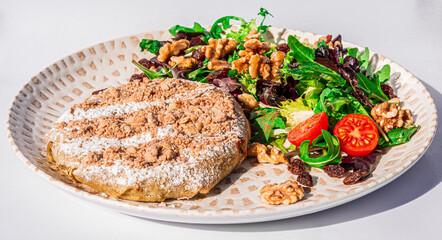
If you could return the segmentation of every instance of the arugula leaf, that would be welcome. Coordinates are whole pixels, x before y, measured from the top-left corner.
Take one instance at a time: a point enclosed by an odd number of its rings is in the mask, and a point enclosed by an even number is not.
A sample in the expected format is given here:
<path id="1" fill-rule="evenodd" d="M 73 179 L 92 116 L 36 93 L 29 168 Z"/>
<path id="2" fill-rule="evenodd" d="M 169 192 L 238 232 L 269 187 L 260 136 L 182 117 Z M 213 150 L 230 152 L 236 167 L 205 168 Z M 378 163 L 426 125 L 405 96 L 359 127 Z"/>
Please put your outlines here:
<path id="1" fill-rule="evenodd" d="M 315 57 L 314 49 L 312 49 L 306 46 L 299 41 L 296 36 L 290 35 L 288 38 L 288 43 L 290 50 L 287 54 L 284 60 L 284 68 L 280 70 L 283 75 L 288 76 L 292 76 L 295 80 L 312 79 L 323 79 L 327 81 L 327 86 L 332 87 L 338 87 L 343 86 L 347 83 L 341 76 L 340 74 L 314 61 Z M 293 69 L 289 69 L 288 66 L 294 59 L 299 63 L 298 67 Z"/>
<path id="2" fill-rule="evenodd" d="M 159 50 L 162 46 L 160 42 L 158 40 L 146 39 L 142 39 L 142 40 L 139 45 L 139 47 L 141 48 L 141 52 L 142 51 L 146 50 L 154 54 L 157 54 Z"/>
<path id="3" fill-rule="evenodd" d="M 375 77 L 376 78 L 369 79 L 362 74 L 361 73 L 357 73 L 358 84 L 359 86 L 366 96 L 370 98 L 373 102 L 377 103 L 381 103 L 389 100 L 389 98 L 385 95 L 381 89 L 379 79 Z"/>
<path id="4" fill-rule="evenodd" d="M 198 23 L 196 22 L 194 22 L 194 24 L 193 28 L 183 27 L 185 26 L 176 25 L 169 29 L 169 33 L 174 36 L 176 36 L 176 33 L 179 32 L 186 32 L 197 33 L 201 33 L 204 35 L 209 35 L 209 32 Z"/>
<path id="5" fill-rule="evenodd" d="M 328 131 L 322 130 L 322 137 L 326 143 L 327 149 L 326 153 L 322 156 L 315 158 L 311 158 L 309 155 L 309 148 L 310 140 L 307 140 L 301 143 L 299 154 L 300 157 L 303 162 L 313 167 L 321 168 L 324 166 L 332 164 L 338 164 L 341 159 L 341 154 L 339 141 L 337 137 L 332 135 Z M 317 141 L 316 144 L 320 144 Z"/>
<path id="6" fill-rule="evenodd" d="M 285 60 L 284 58 L 284 63 L 288 62 L 287 63 L 287 64 L 291 63 L 293 59 L 296 59 L 296 61 L 301 62 L 314 62 L 315 55 L 314 51 L 315 50 L 308 47 L 303 44 L 298 40 L 297 36 L 291 35 L 290 35 L 287 42 L 290 48 L 290 50 L 287 54 Z"/>
<path id="7" fill-rule="evenodd" d="M 288 135 L 286 134 L 281 134 L 274 138 L 270 138 L 269 140 L 269 144 L 276 147 L 282 151 L 283 153 L 287 153 L 288 151 L 283 145 L 285 141 L 286 140 Z"/>
<path id="8" fill-rule="evenodd" d="M 408 129 L 404 128 L 399 128 L 390 130 L 390 131 L 386 133 L 390 140 L 389 142 L 385 141 L 383 138 L 379 138 L 378 145 L 384 148 L 384 147 L 393 146 L 405 143 L 410 141 L 411 137 L 420 129 L 420 126 L 414 126 Z"/>
<path id="9" fill-rule="evenodd" d="M 377 78 L 380 83 L 382 84 L 386 82 L 390 79 L 390 74 L 391 70 L 390 65 L 386 64 L 378 72 L 374 73 L 373 77 L 371 78 Z"/>
<path id="10" fill-rule="evenodd" d="M 159 72 L 153 71 L 149 69 L 148 69 L 140 64 L 134 60 L 132 60 L 132 63 L 138 67 L 138 68 L 144 72 L 149 79 L 154 79 L 161 78 L 172 77 L 172 75 L 171 71 L 173 68 L 170 69 L 165 72 Z"/>
<path id="11" fill-rule="evenodd" d="M 207 73 L 209 73 L 213 72 L 213 70 L 209 70 L 207 69 L 207 65 L 209 61 L 209 59 L 207 59 L 203 62 L 203 66 L 202 67 L 195 70 L 187 74 L 187 78 L 194 81 L 202 82 L 206 82 L 205 79 Z"/>
<path id="12" fill-rule="evenodd" d="M 335 88 L 326 88 L 321 94 L 319 101 L 317 105 L 314 110 L 315 114 L 324 111 L 327 115 L 331 128 L 335 126 L 340 119 L 349 114 L 358 113 L 370 116 L 369 114 L 359 101 L 349 94 L 339 89 Z"/>
<path id="13" fill-rule="evenodd" d="M 285 125 L 283 120 L 277 109 L 271 108 L 260 108 L 253 111 L 250 115 L 249 119 L 252 126 L 255 130 L 251 140 L 253 142 L 259 142 L 265 144 L 267 144 L 273 129 L 278 128 L 284 129 Z"/>
<path id="14" fill-rule="evenodd" d="M 288 70 L 288 68 L 283 68 L 281 72 L 286 75 L 292 76 L 296 80 L 302 80 L 309 79 L 307 80 L 319 79 L 323 79 L 327 81 L 327 86 L 332 87 L 336 87 L 345 86 L 346 82 L 338 73 L 322 65 L 315 62 L 301 62 L 297 68 L 292 69 Z"/>

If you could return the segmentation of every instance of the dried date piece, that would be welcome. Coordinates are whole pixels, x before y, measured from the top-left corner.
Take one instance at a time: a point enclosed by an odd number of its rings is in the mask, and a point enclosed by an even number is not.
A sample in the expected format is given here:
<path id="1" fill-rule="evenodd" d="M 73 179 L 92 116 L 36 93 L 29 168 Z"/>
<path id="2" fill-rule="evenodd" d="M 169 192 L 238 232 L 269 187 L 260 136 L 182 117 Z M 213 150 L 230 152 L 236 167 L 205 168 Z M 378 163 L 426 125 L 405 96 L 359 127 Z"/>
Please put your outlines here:
<path id="1" fill-rule="evenodd" d="M 280 44 L 276 47 L 277 52 L 278 51 L 280 51 L 285 53 L 286 55 L 290 50 L 290 48 L 288 44 L 286 43 L 282 43 Z"/>
<path id="2" fill-rule="evenodd" d="M 352 163 L 344 163 L 342 162 L 338 165 L 341 166 L 346 172 L 351 171 L 355 170 L 354 169 L 354 164 Z"/>
<path id="3" fill-rule="evenodd" d="M 297 175 L 298 175 L 306 171 L 305 165 L 304 164 L 302 160 L 298 159 L 294 159 L 293 161 L 290 161 L 290 163 L 288 167 L 288 169 L 292 174 Z"/>
<path id="4" fill-rule="evenodd" d="M 350 173 L 343 181 L 344 184 L 346 185 L 350 185 L 358 183 L 360 180 L 368 175 L 368 172 L 361 170 L 357 170 L 357 171 Z"/>
<path id="5" fill-rule="evenodd" d="M 343 167 L 336 165 L 329 165 L 325 166 L 321 169 L 329 176 L 335 178 L 341 178 L 345 176 L 346 171 Z"/>
<path id="6" fill-rule="evenodd" d="M 392 87 L 387 84 L 380 84 L 381 89 L 384 94 L 390 99 L 397 98 L 397 96 L 395 95 L 393 90 Z"/>
<path id="7" fill-rule="evenodd" d="M 131 82 L 134 81 L 143 81 L 143 78 L 148 77 L 143 73 L 139 74 L 133 74 L 130 79 L 129 81 Z M 94 95 L 93 93 L 92 95 Z"/>
<path id="8" fill-rule="evenodd" d="M 297 182 L 305 186 L 311 187 L 312 185 L 313 187 L 313 180 L 311 175 L 307 172 L 302 172 L 297 178 Z"/>

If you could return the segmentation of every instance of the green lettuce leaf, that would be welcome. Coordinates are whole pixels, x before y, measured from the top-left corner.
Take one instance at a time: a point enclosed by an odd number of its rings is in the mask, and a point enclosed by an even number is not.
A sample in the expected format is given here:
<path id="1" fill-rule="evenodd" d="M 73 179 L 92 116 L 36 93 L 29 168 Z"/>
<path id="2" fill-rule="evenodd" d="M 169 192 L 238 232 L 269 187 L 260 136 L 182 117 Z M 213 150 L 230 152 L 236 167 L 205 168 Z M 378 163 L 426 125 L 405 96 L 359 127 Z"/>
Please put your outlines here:
<path id="1" fill-rule="evenodd" d="M 317 105 L 314 110 L 316 114 L 317 113 L 324 111 L 327 115 L 331 129 L 335 126 L 340 119 L 349 114 L 356 113 L 362 114 L 370 116 L 366 109 L 362 105 L 359 101 L 349 94 L 339 89 L 335 88 L 326 88 L 321 94 L 320 99 Z"/>
<path id="2" fill-rule="evenodd" d="M 269 139 L 273 129 L 278 128 L 285 129 L 285 124 L 278 110 L 273 108 L 260 108 L 253 111 L 250 115 L 249 119 L 253 129 L 254 129 L 254 133 L 251 140 L 253 142 L 257 142 L 265 144 L 268 144 Z"/>
<path id="3" fill-rule="evenodd" d="M 389 142 L 385 141 L 383 138 L 379 138 L 378 145 L 382 147 L 394 146 L 397 145 L 405 143 L 410 141 L 411 137 L 420 129 L 420 126 L 414 126 L 408 129 L 404 128 L 399 128 L 390 130 L 387 134 L 387 135 L 390 140 Z"/>
<path id="4" fill-rule="evenodd" d="M 161 44 L 158 40 L 146 39 L 142 39 L 142 40 L 139 45 L 142 51 L 146 50 L 154 54 L 158 54 L 159 49 L 163 46 Z"/>
<path id="5" fill-rule="evenodd" d="M 369 79 L 362 74 L 361 73 L 357 73 L 358 84 L 361 89 L 367 97 L 375 103 L 381 103 L 389 100 L 389 98 L 385 95 L 381 89 L 379 79 L 376 77 Z"/>

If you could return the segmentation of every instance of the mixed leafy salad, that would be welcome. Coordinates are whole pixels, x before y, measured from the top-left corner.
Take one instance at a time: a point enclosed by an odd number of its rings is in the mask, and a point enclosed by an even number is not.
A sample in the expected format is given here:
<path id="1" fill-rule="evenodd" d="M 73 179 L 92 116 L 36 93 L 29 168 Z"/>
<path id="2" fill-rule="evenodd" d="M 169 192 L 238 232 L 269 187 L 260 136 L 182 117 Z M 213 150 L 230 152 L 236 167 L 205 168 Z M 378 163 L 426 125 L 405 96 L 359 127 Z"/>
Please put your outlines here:
<path id="1" fill-rule="evenodd" d="M 234 16 L 226 16 L 216 20 L 210 29 L 206 29 L 200 24 L 195 22 L 192 28 L 178 25 L 169 29 L 173 41 L 161 41 L 144 38 L 140 44 L 140 49 L 158 55 L 148 60 L 144 59 L 134 63 L 143 71 L 144 75 L 133 75 L 134 79 L 146 77 L 153 79 L 171 77 L 182 78 L 215 85 L 228 91 L 242 104 L 252 126 L 252 142 L 274 146 L 287 155 L 296 153 L 305 164 L 320 168 L 327 165 L 336 165 L 342 163 L 345 156 L 349 156 L 346 163 L 352 159 L 379 159 L 380 149 L 408 142 L 419 127 L 414 125 L 410 111 L 401 109 L 399 101 L 388 84 L 391 69 L 389 65 L 385 65 L 377 71 L 370 63 L 370 51 L 366 47 L 362 52 L 357 48 L 344 48 L 340 34 L 332 39 L 331 35 L 319 38 L 314 45 L 301 40 L 299 36 L 290 35 L 284 43 L 269 42 L 267 31 L 270 26 L 264 24 L 265 19 L 272 15 L 265 9 L 261 8 L 256 19 L 247 20 Z M 180 43 L 187 45 L 171 54 Z M 232 23 L 239 23 L 239 27 L 232 27 Z M 165 55 L 168 60 L 160 61 Z M 373 166 L 366 168 L 373 170 Z"/>

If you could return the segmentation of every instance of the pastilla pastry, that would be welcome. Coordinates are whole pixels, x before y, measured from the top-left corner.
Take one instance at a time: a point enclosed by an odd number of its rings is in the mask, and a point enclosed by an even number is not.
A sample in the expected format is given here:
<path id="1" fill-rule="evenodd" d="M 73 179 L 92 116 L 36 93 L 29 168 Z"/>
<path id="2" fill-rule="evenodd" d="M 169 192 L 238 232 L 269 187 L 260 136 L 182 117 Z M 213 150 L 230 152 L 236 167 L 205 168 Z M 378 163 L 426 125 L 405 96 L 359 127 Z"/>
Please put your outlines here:
<path id="1" fill-rule="evenodd" d="M 199 193 L 205 194 L 234 169 L 247 156 L 247 146 L 250 139 L 250 126 L 240 106 L 230 94 L 212 85 L 178 79 L 157 79 L 151 80 L 146 78 L 142 81 L 134 81 L 120 86 L 98 91 L 81 103 L 74 106 L 61 116 L 47 135 L 48 151 L 48 160 L 54 160 L 59 170 L 73 179 L 116 198 L 140 201 L 162 201 L 169 198 L 190 198 Z"/>

